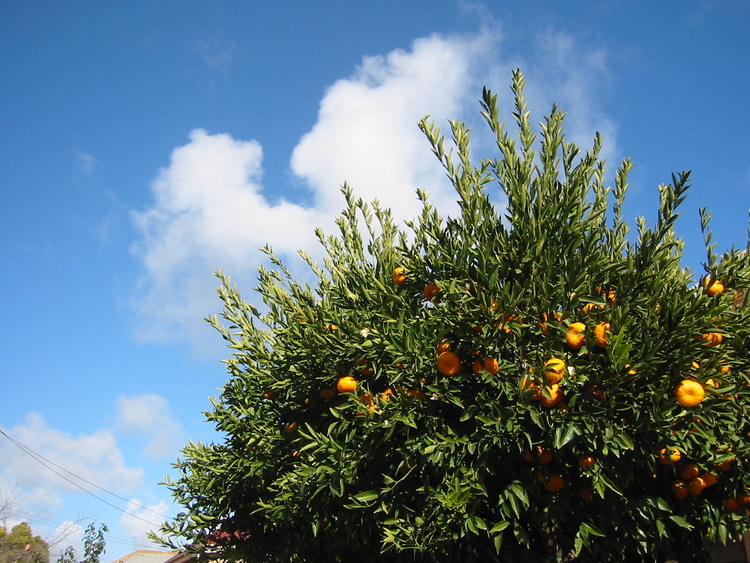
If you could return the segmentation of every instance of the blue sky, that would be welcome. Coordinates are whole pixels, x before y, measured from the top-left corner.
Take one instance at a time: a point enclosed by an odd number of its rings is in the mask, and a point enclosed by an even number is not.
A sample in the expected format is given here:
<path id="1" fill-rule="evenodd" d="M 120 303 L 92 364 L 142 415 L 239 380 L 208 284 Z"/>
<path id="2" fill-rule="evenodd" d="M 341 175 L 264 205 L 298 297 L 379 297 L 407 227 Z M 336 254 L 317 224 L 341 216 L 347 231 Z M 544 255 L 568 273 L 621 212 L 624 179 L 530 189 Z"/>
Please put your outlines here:
<path id="1" fill-rule="evenodd" d="M 173 511 L 167 490 L 159 485 L 185 441 L 214 439 L 201 414 L 226 378 L 220 361 L 228 351 L 201 319 L 220 310 L 212 272 L 220 267 L 236 280 L 249 300 L 261 254 L 256 249 L 268 242 L 295 267 L 295 249 L 318 253 L 311 229 L 330 226 L 341 205 L 339 186 L 347 180 L 364 199 L 380 198 L 403 220 L 416 214 L 415 188 L 425 187 L 439 206 L 450 213 L 453 197 L 415 122 L 428 112 L 441 124 L 453 117 L 473 124 L 477 156 L 492 149 L 477 112 L 483 85 L 499 93 L 508 120 L 510 71 L 519 66 L 527 76 L 527 94 L 535 122 L 556 102 L 568 113 L 569 136 L 587 148 L 595 131 L 603 132 L 610 172 L 627 156 L 635 161 L 626 216 L 655 218 L 657 186 L 675 171 L 691 169 L 693 186 L 677 228 L 686 241 L 686 264 L 698 269 L 704 257 L 697 209 L 710 208 L 718 249 L 745 245 L 750 204 L 750 107 L 747 103 L 750 2 L 532 1 L 524 2 L 385 1 L 373 2 L 46 2 L 0 1 L 0 159 L 3 317 L 0 338 L 3 366 L 0 429 L 99 499 L 64 480 L 5 437 L 0 436 L 0 498 L 15 500 L 5 518 L 30 520 L 39 533 L 67 546 L 92 519 L 109 525 L 107 561 L 148 545 L 143 534 L 159 513 Z"/>

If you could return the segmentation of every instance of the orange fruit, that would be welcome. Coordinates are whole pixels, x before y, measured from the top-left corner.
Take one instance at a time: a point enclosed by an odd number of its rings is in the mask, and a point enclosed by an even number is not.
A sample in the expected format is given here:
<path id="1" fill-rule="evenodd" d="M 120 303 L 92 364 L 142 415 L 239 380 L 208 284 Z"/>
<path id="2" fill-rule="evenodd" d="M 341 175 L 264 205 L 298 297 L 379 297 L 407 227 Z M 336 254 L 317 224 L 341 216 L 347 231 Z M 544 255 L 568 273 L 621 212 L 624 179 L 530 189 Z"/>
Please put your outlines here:
<path id="1" fill-rule="evenodd" d="M 671 486 L 672 491 L 677 498 L 684 498 L 688 496 L 689 492 L 687 484 L 683 480 L 678 480 L 673 482 Z"/>
<path id="2" fill-rule="evenodd" d="M 708 347 L 713 347 L 718 345 L 722 343 L 724 338 L 722 334 L 714 332 L 709 332 L 704 334 L 698 337 L 708 342 Z"/>
<path id="3" fill-rule="evenodd" d="M 372 367 L 372 362 L 362 359 L 358 359 L 355 363 L 356 368 L 358 372 L 364 375 L 372 375 L 373 372 Z"/>
<path id="4" fill-rule="evenodd" d="M 386 388 L 382 394 L 381 392 L 380 399 L 383 401 L 388 401 L 393 395 L 394 394 L 392 389 L 390 388 Z"/>
<path id="5" fill-rule="evenodd" d="M 425 286 L 424 291 L 424 296 L 427 301 L 433 301 L 437 300 L 436 297 L 440 290 L 440 288 L 434 283 L 430 283 Z"/>
<path id="6" fill-rule="evenodd" d="M 602 402 L 606 401 L 606 393 L 600 389 L 597 385 L 594 385 L 588 388 L 586 392 L 591 395 L 597 398 Z"/>
<path id="7" fill-rule="evenodd" d="M 578 322 L 574 322 L 569 325 L 568 330 L 565 336 L 566 341 L 570 347 L 577 350 L 581 348 L 584 344 L 586 327 L 584 323 Z"/>
<path id="8" fill-rule="evenodd" d="M 539 400 L 542 405 L 546 407 L 552 407 L 556 405 L 562 401 L 563 397 L 563 393 L 560 389 L 558 384 L 554 384 L 546 388 L 549 392 L 550 397 L 548 398 L 544 393 L 540 393 Z"/>
<path id="9" fill-rule="evenodd" d="M 684 464 L 680 467 L 680 474 L 683 479 L 689 480 L 698 477 L 700 473 L 700 469 L 698 465 L 691 462 Z"/>
<path id="10" fill-rule="evenodd" d="M 439 355 L 437 359 L 437 368 L 440 373 L 447 376 L 457 375 L 461 370 L 461 362 L 459 356 L 453 352 L 447 351 Z"/>
<path id="11" fill-rule="evenodd" d="M 707 486 L 706 483 L 702 477 L 698 477 L 691 479 L 688 483 L 688 490 L 691 495 L 696 496 L 700 494 Z"/>
<path id="12" fill-rule="evenodd" d="M 710 378 L 705 381 L 705 385 L 712 386 L 710 387 L 718 388 L 719 386 L 718 382 L 715 379 L 711 378 Z"/>
<path id="13" fill-rule="evenodd" d="M 488 372 L 491 375 L 496 375 L 499 371 L 499 364 L 497 360 L 489 357 L 484 359 L 484 361 L 476 360 L 473 364 L 473 370 L 476 375 L 480 375 L 484 371 Z"/>
<path id="14" fill-rule="evenodd" d="M 337 382 L 336 388 L 339 393 L 351 393 L 355 391 L 357 387 L 357 381 L 354 377 L 350 376 L 345 376 L 340 378 Z"/>
<path id="15" fill-rule="evenodd" d="M 295 433 L 298 429 L 298 423 L 296 422 L 290 422 L 292 423 L 287 424 L 285 428 L 285 433 L 290 434 Z"/>
<path id="16" fill-rule="evenodd" d="M 741 495 L 738 499 L 743 505 L 750 504 L 750 494 L 746 493 Z"/>
<path id="17" fill-rule="evenodd" d="M 682 453 L 676 448 L 662 448 L 659 453 L 659 462 L 665 465 L 670 465 L 679 462 L 682 458 Z"/>
<path id="18" fill-rule="evenodd" d="M 593 332 L 596 339 L 596 345 L 601 348 L 605 348 L 608 343 L 608 339 L 606 333 L 611 331 L 611 326 L 609 322 L 601 322 L 594 328 Z"/>
<path id="19" fill-rule="evenodd" d="M 587 502 L 592 500 L 594 495 L 590 488 L 586 487 L 581 487 L 578 492 L 579 496 L 582 500 L 587 501 Z"/>
<path id="20" fill-rule="evenodd" d="M 539 385 L 531 379 L 530 375 L 527 374 L 520 378 L 519 383 L 519 387 L 518 385 L 520 391 L 531 390 L 538 390 Z M 535 394 L 534 398 L 537 399 L 536 394 Z"/>
<path id="21" fill-rule="evenodd" d="M 264 399 L 270 400 L 274 400 L 278 398 L 280 391 L 275 389 L 266 389 L 262 395 Z"/>
<path id="22" fill-rule="evenodd" d="M 544 374 L 549 384 L 552 385 L 560 382 L 564 376 L 566 369 L 566 365 L 564 361 L 558 358 L 552 358 L 544 363 Z"/>
<path id="23" fill-rule="evenodd" d="M 508 334 L 512 332 L 511 327 L 507 325 L 507 323 L 516 319 L 515 315 L 504 314 L 503 319 L 497 326 L 501 329 Z"/>
<path id="24" fill-rule="evenodd" d="M 548 336 L 549 334 L 549 328 L 547 324 L 548 319 L 548 315 L 544 312 L 542 315 L 542 320 L 538 322 L 537 323 L 537 327 L 540 328 L 543 335 Z"/>
<path id="25" fill-rule="evenodd" d="M 730 470 L 733 464 L 734 460 L 734 458 L 726 460 L 725 461 L 714 465 L 714 468 L 719 471 L 725 472 Z"/>
<path id="26" fill-rule="evenodd" d="M 594 467 L 596 463 L 596 459 L 592 456 L 581 456 L 578 461 L 579 466 L 583 471 L 589 470 Z"/>
<path id="27" fill-rule="evenodd" d="M 730 369 L 730 366 L 726 365 L 722 365 L 719 369 L 718 371 L 722 374 L 725 374 L 729 373 Z"/>
<path id="28" fill-rule="evenodd" d="M 412 396 L 418 399 L 426 399 L 427 395 L 421 390 L 416 388 L 411 388 L 407 390 L 407 394 L 408 396 Z"/>
<path id="29" fill-rule="evenodd" d="M 700 477 L 705 482 L 706 487 L 710 487 L 714 485 L 719 481 L 716 475 L 712 473 L 703 471 L 700 475 Z"/>
<path id="30" fill-rule="evenodd" d="M 451 346 L 451 344 L 447 339 L 443 339 L 436 347 L 436 353 L 439 355 L 449 350 Z"/>
<path id="31" fill-rule="evenodd" d="M 735 498 L 728 498 L 723 501 L 723 503 L 725 510 L 730 511 L 734 511 L 738 509 L 740 505 L 740 502 Z"/>
<path id="32" fill-rule="evenodd" d="M 545 464 L 550 463 L 553 459 L 553 453 L 551 449 L 544 447 L 538 444 L 535 449 L 535 454 L 536 460 L 540 463 Z"/>
<path id="33" fill-rule="evenodd" d="M 533 462 L 534 461 L 534 457 L 532 453 L 529 449 L 524 449 L 522 452 L 522 457 L 525 461 L 529 462 Z"/>
<path id="34" fill-rule="evenodd" d="M 686 379 L 677 384 L 674 390 L 675 397 L 678 403 L 684 407 L 693 407 L 699 405 L 703 400 L 705 396 L 705 392 L 703 387 L 699 382 L 692 380 Z"/>
<path id="35" fill-rule="evenodd" d="M 405 268 L 401 267 L 398 267 L 393 270 L 393 284 L 400 286 L 406 283 L 407 279 L 405 272 Z"/>
<path id="36" fill-rule="evenodd" d="M 575 334 L 569 332 L 565 334 L 565 338 L 568 345 L 575 350 L 579 350 L 583 346 L 585 338 L 585 335 L 581 334 Z"/>
<path id="37" fill-rule="evenodd" d="M 565 480 L 561 475 L 557 474 L 551 474 L 544 482 L 544 486 L 548 491 L 553 492 L 559 492 L 563 488 L 565 484 Z"/>
<path id="38" fill-rule="evenodd" d="M 334 324 L 326 323 L 323 325 L 325 329 L 332 330 L 338 330 L 338 326 Z"/>
<path id="39" fill-rule="evenodd" d="M 580 322 L 572 322 L 568 327 L 568 332 L 570 332 L 576 334 L 584 333 L 586 329 L 586 325 L 584 323 Z"/>
<path id="40" fill-rule="evenodd" d="M 720 295 L 724 292 L 725 287 L 720 280 L 713 280 L 709 277 L 705 277 L 703 284 L 706 294 L 713 297 L 713 296 Z"/>
<path id="41" fill-rule="evenodd" d="M 538 401 L 543 397 L 543 393 L 542 388 L 541 386 L 535 383 L 531 383 L 529 388 L 533 389 L 533 393 L 532 397 L 533 399 Z"/>
<path id="42" fill-rule="evenodd" d="M 328 388 L 320 391 L 320 395 L 323 399 L 328 400 L 332 399 L 336 394 L 337 393 L 336 389 L 332 388 Z"/>

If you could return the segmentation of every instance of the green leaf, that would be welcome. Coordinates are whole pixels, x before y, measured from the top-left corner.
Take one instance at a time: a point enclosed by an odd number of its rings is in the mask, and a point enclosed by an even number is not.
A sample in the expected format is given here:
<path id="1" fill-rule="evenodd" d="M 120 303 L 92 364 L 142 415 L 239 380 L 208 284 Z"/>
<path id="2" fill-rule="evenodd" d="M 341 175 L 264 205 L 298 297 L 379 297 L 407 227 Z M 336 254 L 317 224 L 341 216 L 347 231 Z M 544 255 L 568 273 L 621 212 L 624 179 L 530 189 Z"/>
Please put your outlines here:
<path id="1" fill-rule="evenodd" d="M 555 432 L 554 443 L 554 449 L 561 449 L 571 441 L 576 436 L 580 433 L 577 427 L 571 424 L 562 426 L 558 426 Z"/>
<path id="2" fill-rule="evenodd" d="M 691 530 L 695 527 L 687 521 L 683 516 L 677 515 L 670 515 L 669 517 L 673 522 L 679 526 L 688 530 Z"/>
<path id="3" fill-rule="evenodd" d="M 353 496 L 352 498 L 361 503 L 369 503 L 373 501 L 378 499 L 379 495 L 379 492 L 375 490 L 369 490 L 371 491 L 366 491 Z"/>
<path id="4" fill-rule="evenodd" d="M 503 531 L 510 525 L 510 521 L 501 521 L 497 523 L 488 531 L 490 535 L 498 534 Z"/>

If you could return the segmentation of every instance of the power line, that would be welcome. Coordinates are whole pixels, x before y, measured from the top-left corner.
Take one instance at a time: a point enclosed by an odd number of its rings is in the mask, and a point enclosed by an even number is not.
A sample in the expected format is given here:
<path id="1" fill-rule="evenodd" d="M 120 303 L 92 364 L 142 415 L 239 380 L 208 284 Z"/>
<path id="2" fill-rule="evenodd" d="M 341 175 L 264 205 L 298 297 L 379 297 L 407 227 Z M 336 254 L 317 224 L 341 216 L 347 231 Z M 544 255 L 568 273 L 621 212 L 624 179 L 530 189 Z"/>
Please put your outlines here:
<path id="1" fill-rule="evenodd" d="M 20 449 L 46 468 L 74 486 L 98 500 L 117 510 L 152 526 L 156 527 L 160 526 L 122 508 L 121 508 L 97 495 L 64 475 L 49 465 L 50 464 L 86 483 L 108 494 L 144 510 L 151 512 L 163 518 L 164 515 L 149 508 L 129 500 L 98 485 L 93 483 L 43 456 L 15 439 L 0 429 L 0 433 Z"/>
<path id="2" fill-rule="evenodd" d="M 69 527 L 59 532 L 58 536 L 50 540 L 46 540 L 50 546 L 62 543 L 67 536 L 71 534 L 76 526 L 80 526 L 83 520 L 89 520 L 88 518 L 77 521 L 72 521 L 60 522 L 39 516 L 31 515 L 20 515 L 19 519 L 27 522 L 32 525 L 41 524 L 49 526 L 53 526 L 58 529 L 65 524 Z M 104 536 L 108 545 L 110 543 L 132 546 L 142 549 L 153 549 L 154 543 L 146 543 L 115 537 L 105 532 Z"/>

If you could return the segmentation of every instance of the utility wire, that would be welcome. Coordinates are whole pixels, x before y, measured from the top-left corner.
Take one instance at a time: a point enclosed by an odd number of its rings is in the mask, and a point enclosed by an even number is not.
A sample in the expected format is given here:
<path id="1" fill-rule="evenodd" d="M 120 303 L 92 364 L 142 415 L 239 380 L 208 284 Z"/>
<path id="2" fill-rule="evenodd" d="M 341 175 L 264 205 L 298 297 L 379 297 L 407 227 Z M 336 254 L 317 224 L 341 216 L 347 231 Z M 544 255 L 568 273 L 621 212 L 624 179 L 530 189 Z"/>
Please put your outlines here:
<path id="1" fill-rule="evenodd" d="M 70 527 L 81 524 L 79 522 L 65 522 L 61 523 L 57 521 L 38 516 L 29 515 L 25 515 L 21 518 L 27 522 L 34 525 L 38 523 L 50 526 L 54 526 L 59 529 L 63 525 L 68 523 Z M 114 543 L 125 545 L 131 545 L 143 549 L 153 549 L 155 544 L 148 544 L 115 537 L 105 533 L 104 536 L 106 538 L 107 544 Z M 62 530 L 57 537 L 50 540 L 44 540 L 51 546 L 57 543 L 61 543 L 62 539 L 71 533 L 67 530 Z"/>
<path id="2" fill-rule="evenodd" d="M 133 513 L 129 512 L 102 498 L 64 475 L 50 466 L 50 464 L 86 483 L 102 491 L 128 503 L 132 502 L 131 501 L 83 478 L 41 455 L 10 436 L 0 428 L 0 433 L 20 449 L 39 463 L 63 479 L 96 499 L 121 512 L 155 527 L 160 525 L 149 521 Z M 137 503 L 133 502 L 133 504 L 140 508 L 158 515 L 163 518 L 164 515 Z"/>

